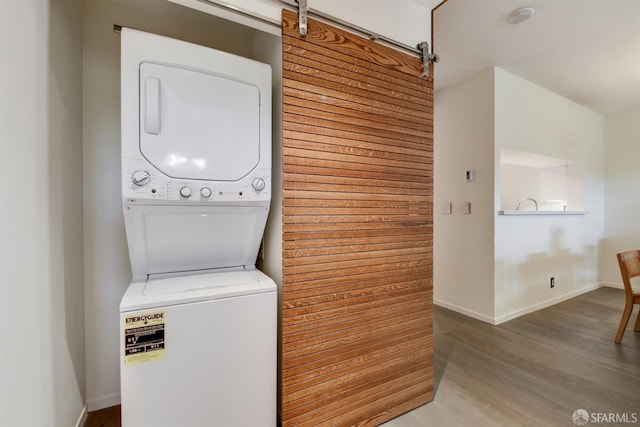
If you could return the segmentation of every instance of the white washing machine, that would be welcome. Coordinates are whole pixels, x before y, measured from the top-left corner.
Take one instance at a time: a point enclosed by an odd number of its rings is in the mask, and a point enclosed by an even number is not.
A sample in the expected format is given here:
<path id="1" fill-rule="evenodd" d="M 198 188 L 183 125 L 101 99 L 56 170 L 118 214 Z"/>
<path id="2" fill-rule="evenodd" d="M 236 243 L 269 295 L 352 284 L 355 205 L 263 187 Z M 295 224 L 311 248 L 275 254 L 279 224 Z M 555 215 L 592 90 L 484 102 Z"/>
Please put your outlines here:
<path id="1" fill-rule="evenodd" d="M 147 33 L 123 28 L 121 33 L 122 181 L 123 208 L 133 279 L 120 304 L 120 342 L 122 425 L 126 427 L 274 426 L 276 422 L 277 292 L 275 283 L 254 266 L 268 215 L 271 191 L 271 70 L 268 65 L 219 51 Z"/>

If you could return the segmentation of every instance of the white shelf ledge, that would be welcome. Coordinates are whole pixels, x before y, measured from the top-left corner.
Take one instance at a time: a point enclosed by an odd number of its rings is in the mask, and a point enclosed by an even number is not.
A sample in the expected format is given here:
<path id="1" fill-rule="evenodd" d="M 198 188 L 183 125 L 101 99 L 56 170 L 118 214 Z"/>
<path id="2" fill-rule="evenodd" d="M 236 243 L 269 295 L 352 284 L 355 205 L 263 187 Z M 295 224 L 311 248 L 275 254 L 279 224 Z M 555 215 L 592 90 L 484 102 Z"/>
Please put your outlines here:
<path id="1" fill-rule="evenodd" d="M 544 215 L 585 215 L 587 211 L 505 211 L 501 210 L 497 212 L 500 215 L 522 216 L 524 215 L 528 216 L 532 215 L 534 216 L 539 215 L 537 216 Z"/>

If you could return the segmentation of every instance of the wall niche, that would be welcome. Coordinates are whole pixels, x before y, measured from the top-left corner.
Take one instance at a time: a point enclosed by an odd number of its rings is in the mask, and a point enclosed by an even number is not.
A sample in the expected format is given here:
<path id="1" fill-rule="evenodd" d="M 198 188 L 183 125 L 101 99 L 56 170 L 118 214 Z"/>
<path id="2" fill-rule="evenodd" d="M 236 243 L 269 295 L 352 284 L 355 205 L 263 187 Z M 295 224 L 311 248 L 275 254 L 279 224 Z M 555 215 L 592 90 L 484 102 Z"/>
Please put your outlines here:
<path id="1" fill-rule="evenodd" d="M 546 156 L 536 153 L 511 149 L 501 149 L 500 154 L 500 214 L 545 214 L 564 213 L 575 214 L 584 212 L 584 167 L 580 164 L 564 159 Z"/>

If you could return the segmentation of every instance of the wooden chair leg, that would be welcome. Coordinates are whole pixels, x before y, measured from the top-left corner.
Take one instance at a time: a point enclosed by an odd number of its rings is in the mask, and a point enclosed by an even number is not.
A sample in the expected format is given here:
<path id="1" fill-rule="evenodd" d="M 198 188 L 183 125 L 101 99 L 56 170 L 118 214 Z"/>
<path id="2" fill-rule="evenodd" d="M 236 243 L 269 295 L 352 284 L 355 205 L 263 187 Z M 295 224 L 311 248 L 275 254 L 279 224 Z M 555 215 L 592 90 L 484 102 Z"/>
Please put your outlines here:
<path id="1" fill-rule="evenodd" d="M 639 310 L 638 315 L 635 323 L 634 330 L 634 331 L 639 332 L 640 332 L 640 312 Z"/>
<path id="2" fill-rule="evenodd" d="M 615 342 L 618 345 L 621 341 L 627 325 L 633 308 L 633 304 L 626 304 L 624 309 L 618 330 L 616 335 Z"/>

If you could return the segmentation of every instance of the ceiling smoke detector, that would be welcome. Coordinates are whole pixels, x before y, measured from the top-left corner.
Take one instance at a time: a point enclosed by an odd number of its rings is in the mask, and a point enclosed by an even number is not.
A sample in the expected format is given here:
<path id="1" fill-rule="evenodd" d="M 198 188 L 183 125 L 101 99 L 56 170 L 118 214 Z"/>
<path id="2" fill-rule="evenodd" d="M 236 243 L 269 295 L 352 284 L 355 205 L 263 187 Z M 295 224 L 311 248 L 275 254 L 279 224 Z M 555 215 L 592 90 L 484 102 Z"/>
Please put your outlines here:
<path id="1" fill-rule="evenodd" d="M 529 6 L 525 6 L 527 7 L 522 7 L 513 11 L 513 12 L 508 15 L 506 19 L 509 24 L 518 24 L 529 19 L 534 16 L 536 12 L 536 8 Z"/>

